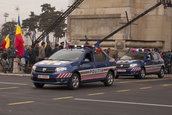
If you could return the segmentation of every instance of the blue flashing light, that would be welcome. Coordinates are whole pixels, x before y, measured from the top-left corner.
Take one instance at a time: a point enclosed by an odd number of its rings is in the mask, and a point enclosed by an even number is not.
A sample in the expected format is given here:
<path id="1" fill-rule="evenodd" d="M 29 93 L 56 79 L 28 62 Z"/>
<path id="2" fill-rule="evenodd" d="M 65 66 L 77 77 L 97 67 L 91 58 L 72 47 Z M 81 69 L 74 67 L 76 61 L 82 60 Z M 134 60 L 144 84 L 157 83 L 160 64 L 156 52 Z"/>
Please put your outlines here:
<path id="1" fill-rule="evenodd" d="M 68 49 L 69 48 L 73 49 L 76 48 L 74 49 L 79 48 L 77 49 L 82 48 L 94 48 L 94 46 L 90 45 L 68 45 Z"/>
<path id="2" fill-rule="evenodd" d="M 79 46 L 75 45 L 73 46 L 76 48 Z"/>

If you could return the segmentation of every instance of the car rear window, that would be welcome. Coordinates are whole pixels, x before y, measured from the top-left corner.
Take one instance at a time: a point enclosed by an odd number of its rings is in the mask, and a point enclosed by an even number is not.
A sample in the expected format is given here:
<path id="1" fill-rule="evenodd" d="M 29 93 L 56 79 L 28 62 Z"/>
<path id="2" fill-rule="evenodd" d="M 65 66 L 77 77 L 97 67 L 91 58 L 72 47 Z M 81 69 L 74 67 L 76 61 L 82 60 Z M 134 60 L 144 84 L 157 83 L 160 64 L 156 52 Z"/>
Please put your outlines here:
<path id="1" fill-rule="evenodd" d="M 143 60 L 145 55 L 144 53 L 128 53 L 122 57 L 121 60 Z"/>

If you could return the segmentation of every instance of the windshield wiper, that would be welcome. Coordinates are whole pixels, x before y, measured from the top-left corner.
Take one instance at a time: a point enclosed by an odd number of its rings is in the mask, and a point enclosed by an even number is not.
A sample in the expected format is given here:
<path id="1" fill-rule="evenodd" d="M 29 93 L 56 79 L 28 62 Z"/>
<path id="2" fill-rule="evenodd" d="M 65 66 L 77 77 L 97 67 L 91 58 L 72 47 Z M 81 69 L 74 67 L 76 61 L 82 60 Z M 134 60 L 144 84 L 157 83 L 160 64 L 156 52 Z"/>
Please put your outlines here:
<path id="1" fill-rule="evenodd" d="M 61 59 L 58 61 L 70 61 L 72 60 L 67 60 Z"/>

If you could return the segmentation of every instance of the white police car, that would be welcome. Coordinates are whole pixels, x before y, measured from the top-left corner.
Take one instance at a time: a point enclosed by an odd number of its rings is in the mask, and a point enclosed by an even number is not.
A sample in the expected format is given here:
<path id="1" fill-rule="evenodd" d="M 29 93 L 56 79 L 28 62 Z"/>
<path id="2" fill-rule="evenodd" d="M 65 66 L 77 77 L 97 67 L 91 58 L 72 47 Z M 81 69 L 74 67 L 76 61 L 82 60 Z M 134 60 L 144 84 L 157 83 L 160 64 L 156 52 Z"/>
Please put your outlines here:
<path id="1" fill-rule="evenodd" d="M 154 51 L 147 50 L 141 49 L 132 49 L 131 51 L 126 54 L 118 61 L 117 62 L 117 79 L 120 76 L 133 76 L 140 79 L 145 78 L 146 75 L 150 74 L 154 74 L 158 75 L 159 78 L 163 78 L 164 76 L 164 71 L 165 65 L 164 67 L 164 62 L 159 53 Z"/>
<path id="2" fill-rule="evenodd" d="M 96 49 L 91 47 L 85 46 L 82 47 L 84 48 L 80 48 L 76 47 L 76 48 L 63 49 L 57 52 L 48 58 L 48 60 L 44 60 L 35 64 L 33 67 L 32 72 L 32 78 L 31 78 L 36 88 L 41 88 L 46 84 L 62 85 L 66 85 L 71 89 L 76 89 L 79 87 L 80 83 L 84 83 L 91 82 L 99 81 L 103 82 L 105 86 L 110 86 L 113 84 L 115 76 L 115 68 L 116 68 L 114 59 L 110 57 L 105 53 L 101 50 L 94 50 Z"/>

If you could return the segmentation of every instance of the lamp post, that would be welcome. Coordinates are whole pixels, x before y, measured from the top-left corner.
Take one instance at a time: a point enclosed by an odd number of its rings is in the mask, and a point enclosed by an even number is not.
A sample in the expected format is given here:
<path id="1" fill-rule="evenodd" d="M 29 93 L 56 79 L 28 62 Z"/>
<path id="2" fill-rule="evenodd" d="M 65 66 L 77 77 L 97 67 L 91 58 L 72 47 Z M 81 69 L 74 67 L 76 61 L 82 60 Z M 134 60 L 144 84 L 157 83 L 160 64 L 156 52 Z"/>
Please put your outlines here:
<path id="1" fill-rule="evenodd" d="M 5 21 L 6 24 L 6 18 L 10 15 L 8 13 L 4 13 Z"/>

